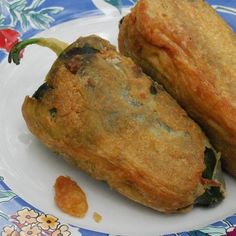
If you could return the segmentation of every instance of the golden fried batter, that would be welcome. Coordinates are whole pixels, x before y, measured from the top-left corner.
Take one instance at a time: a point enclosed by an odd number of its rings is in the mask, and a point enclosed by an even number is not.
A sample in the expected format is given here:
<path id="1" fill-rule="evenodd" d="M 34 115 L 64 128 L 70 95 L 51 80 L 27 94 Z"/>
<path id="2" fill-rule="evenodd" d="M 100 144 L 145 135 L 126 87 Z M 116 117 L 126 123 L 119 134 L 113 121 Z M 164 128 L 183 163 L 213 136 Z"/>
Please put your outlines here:
<path id="1" fill-rule="evenodd" d="M 49 72 L 45 82 L 32 97 L 26 97 L 22 109 L 23 115 L 30 130 L 51 149 L 61 154 L 69 161 L 92 175 L 96 179 L 107 181 L 110 186 L 129 198 L 137 202 L 163 212 L 173 212 L 192 206 L 198 197 L 204 193 L 205 185 L 212 185 L 221 186 L 218 181 L 211 181 L 206 184 L 202 177 L 205 168 L 204 161 L 204 154 L 214 159 L 215 155 L 209 146 L 208 141 L 198 126 L 190 119 L 182 108 L 162 88 L 143 73 L 140 68 L 133 63 L 131 59 L 125 57 L 116 52 L 115 48 L 107 41 L 95 36 L 80 38 L 61 53 Z"/>
<path id="2" fill-rule="evenodd" d="M 187 111 L 203 128 L 217 150 L 222 152 L 225 169 L 236 177 L 236 39 L 235 34 L 229 27 L 205 1 L 201 0 L 196 0 L 192 1 L 188 0 L 159 0 L 155 1 L 151 0 L 140 0 L 136 6 L 129 15 L 127 15 L 120 26 L 119 43 L 120 51 L 127 56 L 129 56 L 144 69 L 147 74 L 151 75 L 153 79 L 158 81 L 163 84 L 166 89 Z"/>

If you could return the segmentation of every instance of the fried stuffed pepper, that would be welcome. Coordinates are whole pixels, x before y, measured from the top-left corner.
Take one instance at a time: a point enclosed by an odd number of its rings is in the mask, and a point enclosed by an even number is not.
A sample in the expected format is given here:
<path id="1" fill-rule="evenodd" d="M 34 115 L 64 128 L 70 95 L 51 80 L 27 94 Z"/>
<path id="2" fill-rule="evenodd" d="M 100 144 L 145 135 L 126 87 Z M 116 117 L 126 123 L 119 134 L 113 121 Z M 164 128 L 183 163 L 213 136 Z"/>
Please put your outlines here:
<path id="1" fill-rule="evenodd" d="M 224 197 L 224 187 L 220 175 L 220 156 L 213 150 L 204 134 L 195 122 L 190 119 L 185 112 L 177 103 L 162 87 L 145 75 L 139 67 L 130 59 L 119 54 L 109 42 L 97 36 L 80 37 L 68 47 L 61 43 L 52 39 L 31 39 L 19 43 L 14 47 L 9 56 L 9 62 L 13 59 L 15 63 L 19 65 L 19 51 L 30 44 L 35 43 L 52 48 L 58 55 L 43 84 L 31 97 L 26 97 L 22 108 L 23 116 L 30 131 L 52 150 L 62 155 L 68 161 L 88 173 L 96 179 L 106 181 L 111 187 L 132 200 L 162 212 L 176 212 L 190 208 L 195 204 L 210 205 L 219 201 Z"/>
<path id="2" fill-rule="evenodd" d="M 212 143 L 215 148 L 222 153 L 223 164 L 226 170 L 236 177 L 236 39 L 235 34 L 232 30 L 204 0 L 184 0 L 180 1 L 176 0 L 140 0 L 129 15 L 124 18 L 120 25 L 119 44 L 120 51 L 125 55 L 130 57 L 143 68 L 143 70 L 155 80 L 162 84 L 165 88 L 179 103 L 188 113 L 194 119 L 199 123 Z"/>

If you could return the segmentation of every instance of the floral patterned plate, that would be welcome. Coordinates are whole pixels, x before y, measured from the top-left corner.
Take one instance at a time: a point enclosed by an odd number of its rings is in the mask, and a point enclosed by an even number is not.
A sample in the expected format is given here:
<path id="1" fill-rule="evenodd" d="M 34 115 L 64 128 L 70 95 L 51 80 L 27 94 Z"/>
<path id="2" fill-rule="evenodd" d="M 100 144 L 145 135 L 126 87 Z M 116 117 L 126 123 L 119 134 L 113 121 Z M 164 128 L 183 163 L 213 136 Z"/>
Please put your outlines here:
<path id="1" fill-rule="evenodd" d="M 147 208 L 143 207 L 124 198 L 111 190 L 103 183 L 97 182 L 84 173 L 70 166 L 47 149 L 29 133 L 21 114 L 21 105 L 25 96 L 33 93 L 42 82 L 55 56 L 46 49 L 35 46 L 30 47 L 26 50 L 20 67 L 8 64 L 6 58 L 7 53 L 18 40 L 28 38 L 33 36 L 56 37 L 67 42 L 71 42 L 81 35 L 98 34 L 117 45 L 118 23 L 122 16 L 126 14 L 135 2 L 135 0 L 48 0 L 0 0 L 0 121 L 0 236 L 7 236 L 43 235 L 57 236 L 79 235 L 86 236 L 104 236 L 113 235 L 150 236 L 164 234 L 183 235 L 236 235 L 236 208 L 235 204 L 236 194 L 236 181 L 226 175 L 228 196 L 221 204 L 211 209 L 194 208 L 191 213 L 180 215 L 164 215 Z M 55 206 L 53 188 L 55 180 L 59 175 L 67 175 L 76 180 L 87 194 L 89 205 L 89 211 L 84 219 L 73 218 L 63 213 Z M 236 0 L 207 0 L 219 12 L 236 32 Z M 93 220 L 93 212 L 98 212 L 103 218 L 99 224 Z"/>

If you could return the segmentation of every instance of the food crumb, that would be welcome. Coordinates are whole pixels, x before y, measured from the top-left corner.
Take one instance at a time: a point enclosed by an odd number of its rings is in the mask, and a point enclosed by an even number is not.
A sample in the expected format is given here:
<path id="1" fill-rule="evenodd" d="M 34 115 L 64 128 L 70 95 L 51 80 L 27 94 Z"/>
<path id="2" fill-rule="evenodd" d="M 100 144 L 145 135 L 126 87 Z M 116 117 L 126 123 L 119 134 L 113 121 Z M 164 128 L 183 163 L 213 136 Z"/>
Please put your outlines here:
<path id="1" fill-rule="evenodd" d="M 93 218 L 96 223 L 100 223 L 102 219 L 102 216 L 96 212 L 93 213 Z"/>
<path id="2" fill-rule="evenodd" d="M 64 212 L 72 216 L 83 218 L 86 214 L 88 210 L 88 205 L 86 195 L 77 183 L 68 177 L 63 176 L 59 176 L 56 180 L 54 187 L 55 189 L 55 201 L 58 207 Z"/>

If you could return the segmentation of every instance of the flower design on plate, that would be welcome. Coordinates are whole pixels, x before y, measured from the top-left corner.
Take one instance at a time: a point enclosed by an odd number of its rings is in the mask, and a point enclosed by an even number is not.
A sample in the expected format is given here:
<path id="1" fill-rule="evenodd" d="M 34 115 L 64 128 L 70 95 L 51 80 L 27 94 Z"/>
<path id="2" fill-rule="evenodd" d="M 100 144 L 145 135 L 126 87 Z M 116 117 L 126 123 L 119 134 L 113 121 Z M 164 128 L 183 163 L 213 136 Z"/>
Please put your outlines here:
<path id="1" fill-rule="evenodd" d="M 126 4 L 124 4 L 124 1 L 120 0 L 92 0 L 95 6 L 100 9 L 103 13 L 107 15 L 120 16 L 122 13 L 122 7 L 128 4 L 129 6 L 133 5 L 138 1 L 136 0 L 130 0 L 126 1 Z"/>
<path id="2" fill-rule="evenodd" d="M 47 215 L 44 214 L 40 215 L 37 219 L 39 227 L 40 227 L 44 230 L 48 230 L 51 229 L 55 230 L 57 227 L 59 223 L 57 218 L 51 215 Z"/>
<path id="3" fill-rule="evenodd" d="M 11 192 L 13 191 L 5 190 L 0 190 L 0 204 L 6 202 L 8 202 L 12 199 L 16 197 L 15 193 Z M 3 219 L 8 220 L 8 217 L 4 212 L 0 211 L 0 218 L 2 217 Z M 0 182 L 1 180 L 2 179 L 3 181 L 3 178 L 0 177 Z"/>
<path id="4" fill-rule="evenodd" d="M 227 236 L 235 236 L 236 234 L 236 228 L 232 227 L 231 229 L 230 227 L 227 231 Z"/>
<path id="5" fill-rule="evenodd" d="M 122 5 L 123 5 L 122 0 L 103 0 L 106 2 L 114 6 L 119 9 L 121 9 Z M 138 1 L 136 0 L 130 0 L 128 1 L 132 4 L 134 4 Z"/>
<path id="6" fill-rule="evenodd" d="M 62 225 L 62 226 L 58 228 L 58 229 L 53 232 L 51 236 L 68 236 L 72 234 L 67 230 L 69 229 L 67 225 Z"/>
<path id="7" fill-rule="evenodd" d="M 54 18 L 51 16 L 61 12 L 65 8 L 55 6 L 51 7 L 41 8 L 41 6 L 46 0 L 35 0 L 31 1 L 23 0 L 1 0 L 0 3 L 1 14 L 0 17 L 0 26 L 8 25 L 12 27 L 16 27 L 18 23 L 22 32 L 24 32 L 31 27 L 35 29 L 45 29 L 49 27 L 52 22 L 54 22 Z"/>
<path id="8" fill-rule="evenodd" d="M 50 27 L 50 25 L 56 20 L 51 16 L 58 14 L 64 10 L 64 8 L 59 6 L 41 7 L 46 0 L 35 0 L 31 1 L 23 0 L 0 0 L 0 51 L 9 52 L 14 45 L 19 41 L 19 37 L 24 33 L 28 32 L 33 29 L 36 30 L 43 30 Z"/>
<path id="9" fill-rule="evenodd" d="M 19 235 L 22 236 L 39 236 L 41 235 L 41 231 L 37 225 L 29 225 L 22 227 Z"/>
<path id="10" fill-rule="evenodd" d="M 15 226 L 7 226 L 5 227 L 4 227 L 2 232 L 1 235 L 2 236 L 17 236 L 18 234 L 15 228 Z"/>
<path id="11" fill-rule="evenodd" d="M 7 202 L 9 201 L 15 197 L 16 197 L 16 194 L 11 191 L 7 190 L 0 190 L 0 203 Z"/>
<path id="12" fill-rule="evenodd" d="M 227 219 L 220 221 L 217 222 L 202 229 L 189 232 L 188 235 L 195 236 L 202 236 L 206 235 L 213 236 L 236 236 L 236 227 L 235 229 L 236 223 L 235 225 L 236 220 L 235 215 L 233 216 L 227 218 Z"/>
<path id="13" fill-rule="evenodd" d="M 68 226 L 59 222 L 58 218 L 52 215 L 39 212 L 36 210 L 29 208 L 24 208 L 19 210 L 14 214 L 8 217 L 8 222 L 12 224 L 7 226 L 3 227 L 2 231 L 0 231 L 0 236 L 26 236 L 30 235 L 35 236 L 67 236 L 71 235 L 71 233 Z"/>
<path id="14" fill-rule="evenodd" d="M 14 45 L 19 41 L 20 33 L 12 29 L 8 28 L 4 29 L 0 29 L 0 49 L 5 49 L 8 53 Z"/>
<path id="15" fill-rule="evenodd" d="M 220 5 L 212 5 L 213 8 L 219 12 L 228 13 L 229 14 L 236 15 L 236 9 L 231 7 L 228 7 Z"/>
<path id="16" fill-rule="evenodd" d="M 21 223 L 19 224 L 26 224 L 24 223 L 31 224 L 36 223 L 37 221 L 38 213 L 33 210 L 27 209 L 25 207 L 25 209 L 18 211 L 17 215 L 19 215 L 15 218 Z"/>

